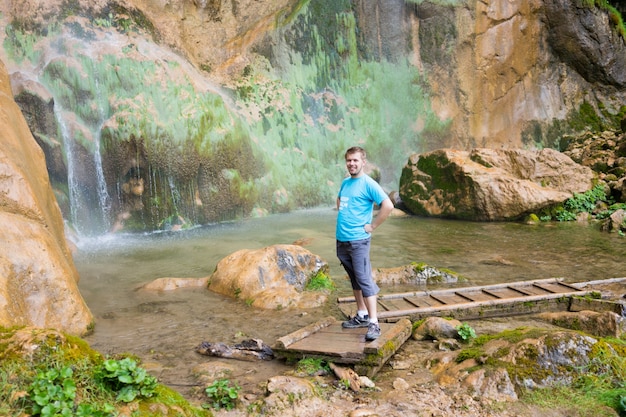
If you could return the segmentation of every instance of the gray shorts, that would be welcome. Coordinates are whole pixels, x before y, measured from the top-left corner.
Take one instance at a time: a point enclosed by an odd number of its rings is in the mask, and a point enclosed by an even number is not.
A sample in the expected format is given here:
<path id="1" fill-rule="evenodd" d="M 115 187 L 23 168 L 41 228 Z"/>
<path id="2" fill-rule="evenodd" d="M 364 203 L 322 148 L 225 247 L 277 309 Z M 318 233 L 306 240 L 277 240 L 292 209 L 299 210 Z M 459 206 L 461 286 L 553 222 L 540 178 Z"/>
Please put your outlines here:
<path id="1" fill-rule="evenodd" d="M 364 297 L 368 297 L 376 295 L 380 290 L 372 277 L 372 273 L 370 261 L 370 243 L 371 239 L 366 239 L 348 242 L 336 241 L 336 248 L 337 256 L 348 275 L 350 279 L 353 290 L 361 290 Z"/>

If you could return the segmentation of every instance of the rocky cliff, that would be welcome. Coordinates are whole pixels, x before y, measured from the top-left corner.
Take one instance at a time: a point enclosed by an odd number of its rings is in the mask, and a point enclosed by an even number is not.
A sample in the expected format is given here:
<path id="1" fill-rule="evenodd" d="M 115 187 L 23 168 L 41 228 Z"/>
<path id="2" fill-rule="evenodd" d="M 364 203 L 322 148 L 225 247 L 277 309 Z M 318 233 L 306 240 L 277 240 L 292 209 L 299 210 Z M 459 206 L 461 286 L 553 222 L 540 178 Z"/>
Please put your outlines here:
<path id="1" fill-rule="evenodd" d="M 172 223 L 197 224 L 250 215 L 332 203 L 338 178 L 343 176 L 341 154 L 353 143 L 363 144 L 381 174 L 381 182 L 389 191 L 397 189 L 401 168 L 410 154 L 445 148 L 557 148 L 561 135 L 590 129 L 599 131 L 617 124 L 626 111 L 626 47 L 615 12 L 569 0 L 427 2 L 398 0 L 238 1 L 145 0 L 78 2 L 27 0 L 0 3 L 3 48 L 0 56 L 8 67 L 15 96 L 38 143 L 43 147 L 51 179 L 65 217 L 80 234 L 99 233 L 122 228 L 148 230 L 171 227 Z"/>
<path id="2" fill-rule="evenodd" d="M 87 333 L 94 319 L 78 290 L 78 276 L 65 238 L 63 220 L 48 178 L 43 153 L 35 141 L 19 108 L 13 98 L 5 66 L 0 63 L 0 128 L 1 134 L 0 159 L 0 257 L 0 326 L 26 325 L 59 329 L 69 333 L 80 335 Z"/>

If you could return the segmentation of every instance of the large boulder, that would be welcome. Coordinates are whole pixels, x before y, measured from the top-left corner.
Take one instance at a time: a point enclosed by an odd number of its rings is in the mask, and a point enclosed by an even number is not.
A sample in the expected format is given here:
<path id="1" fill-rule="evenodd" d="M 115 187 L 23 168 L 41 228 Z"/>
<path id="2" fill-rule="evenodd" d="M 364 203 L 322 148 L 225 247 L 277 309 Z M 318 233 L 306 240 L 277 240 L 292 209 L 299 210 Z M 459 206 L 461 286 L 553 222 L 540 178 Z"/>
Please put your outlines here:
<path id="1" fill-rule="evenodd" d="M 0 61 L 0 165 L 0 274 L 0 326 L 32 326 L 44 328 L 53 328 L 72 334 L 82 335 L 87 333 L 93 322 L 93 317 L 79 292 L 77 284 L 79 277 L 66 241 L 62 216 L 51 188 L 43 153 L 35 141 L 18 106 L 14 101 L 7 72 L 4 63 Z"/>
<path id="2" fill-rule="evenodd" d="M 583 193 L 593 187 L 595 175 L 591 169 L 575 163 L 571 158 L 555 150 L 545 149 L 539 151 L 492 149 L 479 148 L 468 152 L 459 150 L 443 149 L 424 154 L 413 154 L 402 170 L 399 193 L 405 206 L 415 214 L 430 216 L 482 221 L 513 220 L 567 200 L 575 193 Z"/>
<path id="3" fill-rule="evenodd" d="M 208 287 L 211 291 L 243 300 L 254 307 L 270 309 L 294 308 L 311 308 L 318 307 L 326 302 L 328 294 L 320 291 L 306 291 L 306 284 L 319 272 L 327 273 L 328 264 L 318 256 L 297 245 L 274 245 L 255 250 L 242 249 L 224 258 L 218 263 L 214 272 L 210 277 Z"/>

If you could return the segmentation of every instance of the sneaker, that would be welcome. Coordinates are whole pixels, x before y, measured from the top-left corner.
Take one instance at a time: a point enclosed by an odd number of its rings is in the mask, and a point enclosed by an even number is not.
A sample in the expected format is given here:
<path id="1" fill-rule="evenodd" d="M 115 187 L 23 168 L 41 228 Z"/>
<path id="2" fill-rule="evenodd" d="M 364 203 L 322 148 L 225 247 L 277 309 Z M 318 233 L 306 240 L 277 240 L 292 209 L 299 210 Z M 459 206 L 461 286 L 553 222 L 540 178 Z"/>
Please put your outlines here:
<path id="1" fill-rule="evenodd" d="M 357 328 L 368 327 L 369 323 L 369 318 L 367 315 L 363 318 L 362 318 L 357 315 L 354 316 L 348 320 L 343 322 L 342 325 L 343 328 Z"/>
<path id="2" fill-rule="evenodd" d="M 372 341 L 378 338 L 381 334 L 381 330 L 378 324 L 379 323 L 370 323 L 368 326 L 368 330 L 364 338 L 368 341 Z"/>

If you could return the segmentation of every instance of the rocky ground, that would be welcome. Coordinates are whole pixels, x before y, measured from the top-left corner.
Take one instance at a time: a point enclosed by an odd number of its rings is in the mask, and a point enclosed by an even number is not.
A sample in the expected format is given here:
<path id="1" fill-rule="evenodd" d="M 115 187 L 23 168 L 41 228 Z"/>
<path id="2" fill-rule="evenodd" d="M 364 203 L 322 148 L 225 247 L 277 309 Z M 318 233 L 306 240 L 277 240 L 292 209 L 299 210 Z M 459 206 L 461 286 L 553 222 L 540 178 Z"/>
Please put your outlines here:
<path id="1" fill-rule="evenodd" d="M 266 396 L 266 381 L 259 381 L 258 389 L 242 393 L 243 400 L 236 410 L 214 412 L 215 416 L 240 416 L 261 415 L 311 417 L 377 417 L 514 417 L 571 417 L 580 416 L 569 410 L 550 410 L 535 406 L 526 405 L 521 402 L 494 402 L 475 397 L 456 381 L 437 382 L 428 367 L 429 362 L 439 353 L 432 342 L 409 340 L 373 379 L 375 388 L 364 388 L 357 392 L 340 387 L 333 375 L 313 378 L 322 389 L 317 393 L 299 378 L 293 377 L 283 382 L 282 388 Z M 517 319 L 493 319 L 470 323 L 478 333 L 491 332 L 525 326 L 550 326 L 533 318 Z"/>
<path id="2" fill-rule="evenodd" d="M 304 378 L 296 376 L 292 368 L 287 367 L 283 375 L 273 377 L 268 380 L 258 380 L 256 385 L 248 385 L 241 393 L 241 401 L 236 410 L 215 412 L 215 416 L 242 416 L 265 415 L 309 417 L 360 417 L 364 416 L 407 417 L 540 417 L 618 416 L 612 409 L 595 410 L 590 414 L 581 414 L 577 410 L 563 409 L 553 410 L 526 404 L 522 401 L 495 401 L 475 396 L 457 380 L 443 378 L 432 371 L 432 364 L 444 357 L 433 341 L 420 341 L 409 339 L 372 380 L 374 387 L 365 387 L 356 392 L 340 385 L 335 375 L 328 375 Z M 495 333 L 525 327 L 559 329 L 535 317 L 495 318 L 468 322 L 478 335 Z M 192 401 L 202 402 L 200 395 L 192 395 Z"/>

